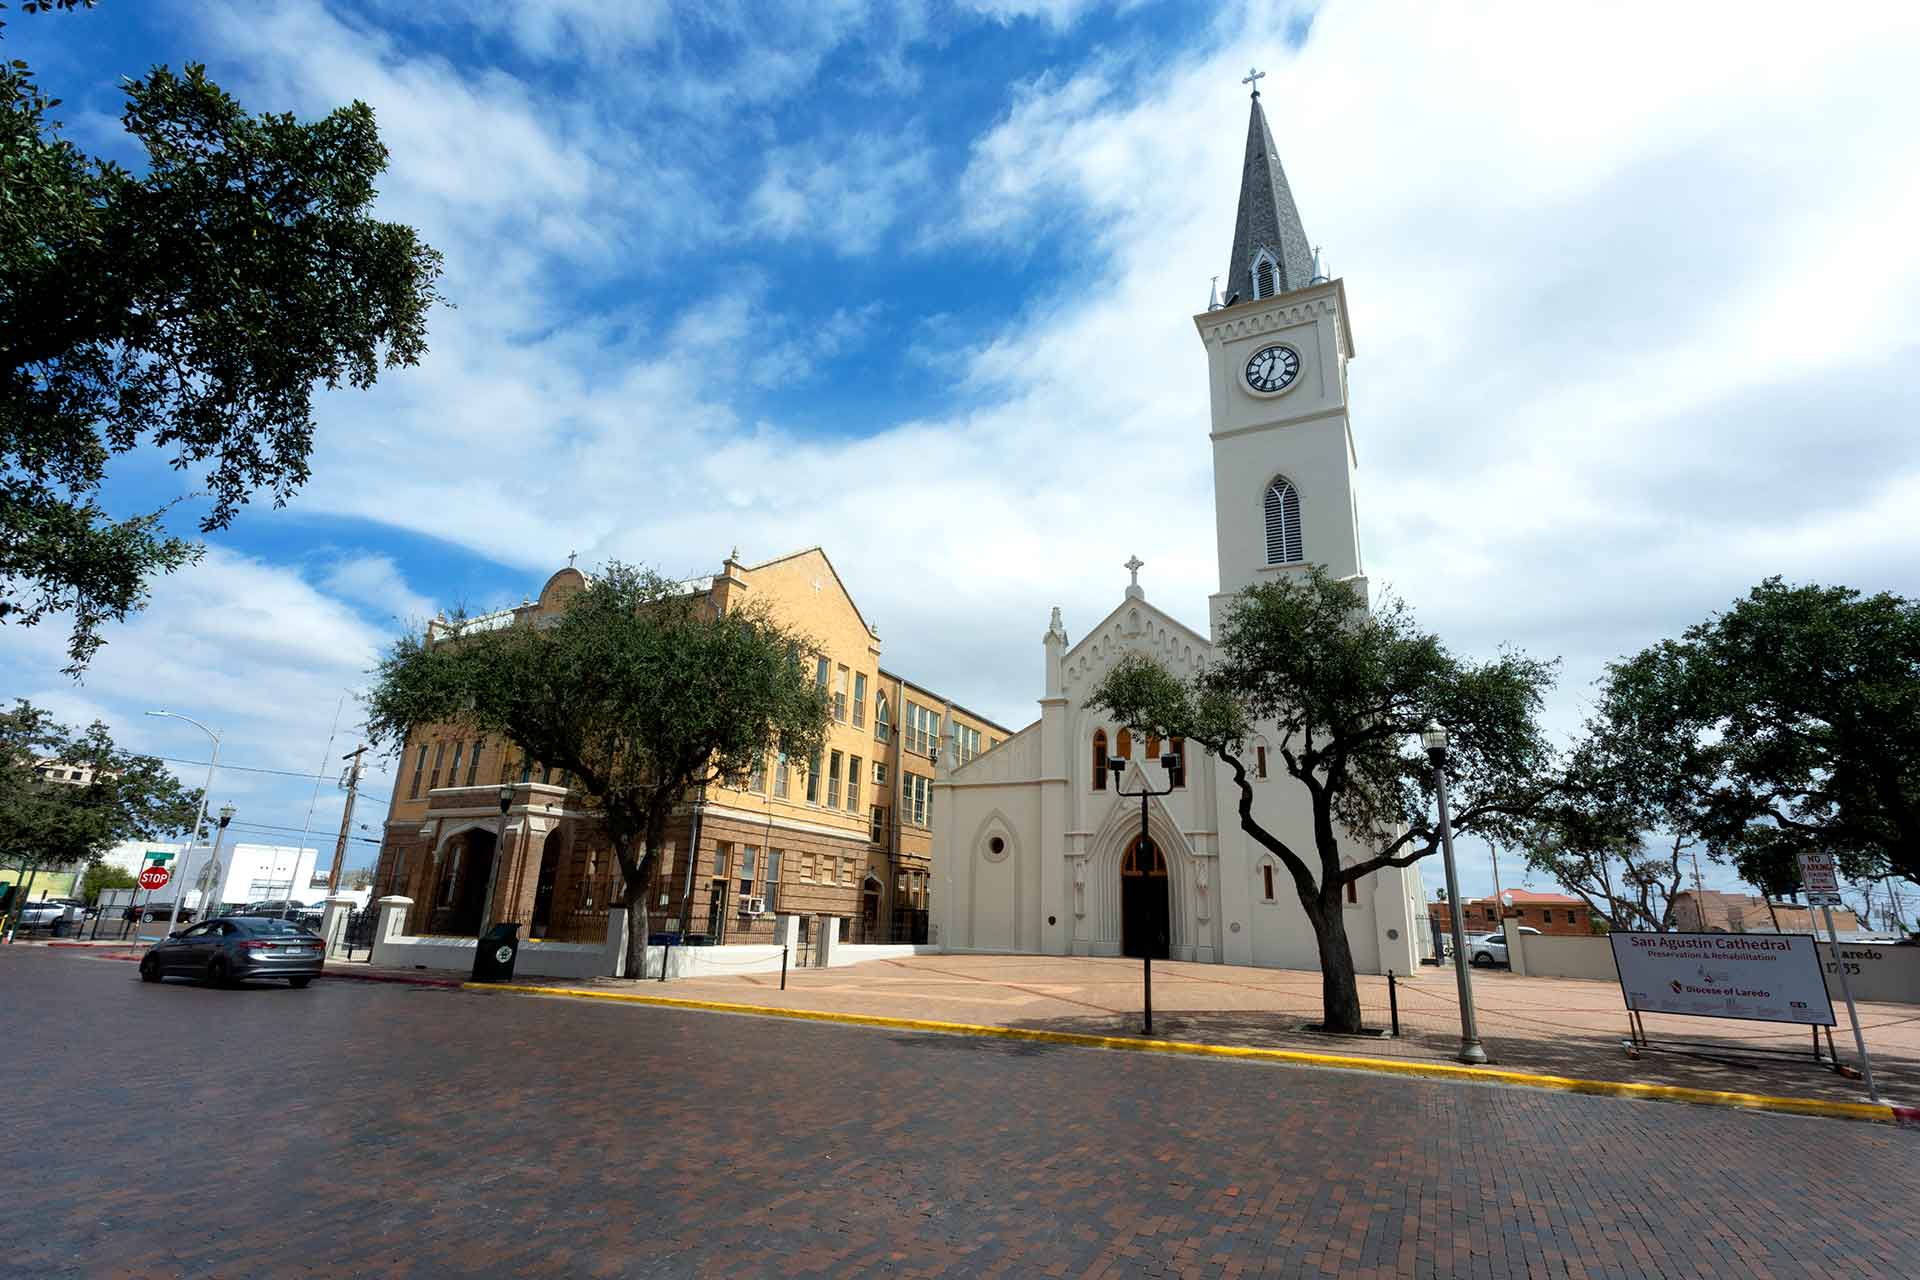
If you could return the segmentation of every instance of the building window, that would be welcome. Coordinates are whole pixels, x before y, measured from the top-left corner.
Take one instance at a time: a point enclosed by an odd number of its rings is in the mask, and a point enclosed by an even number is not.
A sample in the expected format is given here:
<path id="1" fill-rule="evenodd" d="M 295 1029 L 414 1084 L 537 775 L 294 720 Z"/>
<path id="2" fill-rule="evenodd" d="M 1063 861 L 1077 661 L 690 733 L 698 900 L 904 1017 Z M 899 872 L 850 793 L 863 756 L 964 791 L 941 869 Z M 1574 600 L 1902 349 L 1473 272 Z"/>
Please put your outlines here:
<path id="1" fill-rule="evenodd" d="M 1267 747 L 1262 743 L 1255 746 L 1255 770 L 1256 778 L 1261 779 L 1267 778 Z"/>
<path id="2" fill-rule="evenodd" d="M 1130 729 L 1122 727 L 1118 732 L 1115 739 L 1113 754 L 1116 759 L 1132 760 L 1132 739 Z"/>
<path id="3" fill-rule="evenodd" d="M 854 756 L 850 758 L 847 779 L 846 808 L 848 812 L 857 812 L 860 806 L 860 793 L 863 761 L 861 757 Z"/>
<path id="4" fill-rule="evenodd" d="M 1156 761 L 1162 754 L 1159 736 L 1153 733 L 1149 733 L 1146 742 L 1146 750 L 1144 759 L 1149 762 Z"/>
<path id="5" fill-rule="evenodd" d="M 1177 762 L 1175 766 L 1170 772 L 1170 785 L 1175 788 L 1184 788 L 1186 780 L 1186 744 L 1184 738 L 1176 736 L 1170 740 L 1170 749 Z"/>
<path id="6" fill-rule="evenodd" d="M 789 794 L 789 761 L 786 753 L 782 751 L 777 753 L 773 790 L 773 797 L 778 798 L 787 798 Z"/>
<path id="7" fill-rule="evenodd" d="M 958 765 L 968 763 L 979 755 L 981 736 L 978 730 L 964 727 L 955 722 L 951 726 Z"/>
<path id="8" fill-rule="evenodd" d="M 432 768 L 430 773 L 428 787 L 429 791 L 439 788 L 445 749 L 444 741 L 435 744 Z"/>
<path id="9" fill-rule="evenodd" d="M 1347 904 L 1352 905 L 1357 905 L 1357 883 L 1353 880 L 1348 880 L 1345 885 L 1345 896 Z"/>
<path id="10" fill-rule="evenodd" d="M 867 692 L 867 676 L 863 673 L 855 673 L 853 680 L 853 694 L 852 725 L 857 728 L 865 726 L 865 708 Z"/>
<path id="11" fill-rule="evenodd" d="M 872 807 L 870 817 L 870 840 L 875 843 L 882 842 L 886 830 L 887 812 L 884 807 L 876 805 Z"/>
<path id="12" fill-rule="evenodd" d="M 907 749 L 916 754 L 930 757 L 936 750 L 940 742 L 942 717 L 938 711 L 907 700 L 905 704 L 904 739 Z"/>
<path id="13" fill-rule="evenodd" d="M 475 741 L 472 745 L 465 782 L 466 786 L 470 787 L 475 785 L 485 739 Z"/>
<path id="14" fill-rule="evenodd" d="M 749 770 L 747 782 L 748 789 L 754 793 L 765 794 L 766 790 L 766 779 L 765 760 L 764 756 L 756 756 Z"/>
<path id="15" fill-rule="evenodd" d="M 855 861 L 850 857 L 840 859 L 841 885 L 851 885 L 854 879 Z"/>
<path id="16" fill-rule="evenodd" d="M 802 852 L 799 870 L 799 879 L 810 882 L 815 879 L 815 854 L 811 852 Z"/>
<path id="17" fill-rule="evenodd" d="M 833 716 L 836 721 L 846 722 L 848 714 L 848 692 L 849 668 L 843 665 L 837 667 L 833 695 Z"/>
<path id="18" fill-rule="evenodd" d="M 1271 902 L 1275 901 L 1274 866 L 1269 862 L 1263 864 L 1262 869 L 1264 890 L 1263 895 L 1264 901 Z"/>
<path id="19" fill-rule="evenodd" d="M 807 778 L 805 797 L 808 804 L 818 804 L 822 766 L 821 753 L 816 751 L 809 760 L 806 768 Z"/>
<path id="20" fill-rule="evenodd" d="M 1299 496 L 1293 483 L 1281 475 L 1272 481 L 1265 494 L 1264 505 L 1267 563 L 1271 565 L 1301 563 L 1303 559 Z"/>
<path id="21" fill-rule="evenodd" d="M 829 686 L 830 664 L 829 659 L 823 655 L 816 659 L 816 688 L 825 693 Z"/>
<path id="22" fill-rule="evenodd" d="M 767 912 L 775 911 L 781 879 L 783 856 L 783 850 L 776 848 L 769 848 L 767 858 L 766 879 L 763 891 Z"/>
<path id="23" fill-rule="evenodd" d="M 902 810 L 902 821 L 923 828 L 929 826 L 930 810 L 931 779 L 922 775 L 907 773 L 903 775 Z"/>
<path id="24" fill-rule="evenodd" d="M 409 793 L 409 799 L 417 799 L 419 795 L 426 761 L 427 749 L 426 745 L 421 745 L 418 749 L 414 774 Z"/>
<path id="25" fill-rule="evenodd" d="M 883 691 L 875 694 L 875 714 L 874 735 L 877 741 L 886 742 L 890 740 L 891 733 L 889 700 Z"/>
<path id="26" fill-rule="evenodd" d="M 449 786 L 457 786 L 462 761 L 464 753 L 464 742 L 455 742 L 451 765 L 448 771 L 447 780 Z"/>
<path id="27" fill-rule="evenodd" d="M 1092 746 L 1093 790 L 1106 790 L 1108 769 L 1107 739 L 1103 728 L 1094 732 Z"/>
<path id="28" fill-rule="evenodd" d="M 839 750 L 830 752 L 827 788 L 827 805 L 831 808 L 840 808 L 843 755 Z M 815 799 L 810 792 L 809 799 Z"/>
<path id="29" fill-rule="evenodd" d="M 534 763 L 530 755 L 523 752 L 521 759 L 521 766 L 519 782 L 523 784 L 530 783 Z"/>
<path id="30" fill-rule="evenodd" d="M 875 760 L 873 764 L 873 782 L 876 787 L 885 787 L 888 783 L 888 767 L 885 761 Z"/>
<path id="31" fill-rule="evenodd" d="M 716 845 L 715 850 L 712 877 L 716 879 L 725 879 L 728 873 L 732 844 L 723 842 Z"/>
<path id="32" fill-rule="evenodd" d="M 1251 276 L 1255 300 L 1269 298 L 1277 294 L 1278 274 L 1277 263 L 1271 251 L 1263 248 L 1257 254 L 1252 265 Z"/>
<path id="33" fill-rule="evenodd" d="M 738 893 L 742 896 L 752 895 L 757 870 L 758 850 L 757 846 L 743 846 L 741 858 L 738 885 Z"/>

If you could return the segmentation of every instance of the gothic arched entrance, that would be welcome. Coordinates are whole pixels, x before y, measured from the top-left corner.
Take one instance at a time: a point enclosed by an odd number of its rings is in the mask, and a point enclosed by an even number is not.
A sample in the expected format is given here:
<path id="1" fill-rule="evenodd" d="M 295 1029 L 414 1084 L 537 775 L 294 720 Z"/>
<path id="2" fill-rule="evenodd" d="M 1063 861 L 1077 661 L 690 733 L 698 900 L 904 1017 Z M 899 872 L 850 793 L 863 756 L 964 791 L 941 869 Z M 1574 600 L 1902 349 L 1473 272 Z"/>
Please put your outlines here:
<path id="1" fill-rule="evenodd" d="M 1149 956 L 1164 959 L 1170 956 L 1170 920 L 1168 872 L 1164 856 L 1153 841 L 1136 836 L 1121 861 L 1122 954 L 1131 957 Z"/>

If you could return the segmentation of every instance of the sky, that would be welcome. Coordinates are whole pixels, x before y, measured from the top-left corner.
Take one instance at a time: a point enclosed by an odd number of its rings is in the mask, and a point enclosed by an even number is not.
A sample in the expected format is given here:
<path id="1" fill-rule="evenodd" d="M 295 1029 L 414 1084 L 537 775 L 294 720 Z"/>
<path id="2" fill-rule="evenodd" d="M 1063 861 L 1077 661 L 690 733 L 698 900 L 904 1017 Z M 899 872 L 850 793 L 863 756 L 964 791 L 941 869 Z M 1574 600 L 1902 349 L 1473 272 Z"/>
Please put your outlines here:
<path id="1" fill-rule="evenodd" d="M 428 358 L 364 392 L 321 393 L 312 479 L 285 509 L 251 505 L 71 682 L 58 626 L 0 629 L 0 685 L 73 721 L 103 718 L 125 744 L 186 762 L 207 758 L 199 731 L 140 712 L 168 707 L 220 729 L 227 764 L 330 776 L 356 740 L 356 691 L 387 644 L 437 611 L 518 603 L 576 552 L 584 568 L 618 558 L 688 575 L 822 544 L 883 640 L 885 664 L 1015 728 L 1035 717 L 1049 607 L 1076 638 L 1118 602 L 1132 553 L 1149 599 L 1202 628 L 1216 576 L 1204 353 L 1192 324 L 1230 251 L 1251 66 L 1306 228 L 1347 290 L 1356 354 L 1350 377 L 1367 572 L 1465 656 L 1514 648 L 1563 661 L 1547 724 L 1557 739 L 1576 733 L 1603 666 L 1722 608 L 1768 575 L 1920 596 L 1920 456 L 1911 444 L 1920 307 L 1920 169 L 1910 122 L 1920 118 L 1920 11 L 1903 4 L 1730 12 L 1715 6 L 964 0 L 790 6 L 663 0 L 112 0 L 90 13 L 10 18 L 5 55 L 29 60 L 81 146 L 137 164 L 118 123 L 120 77 L 197 60 L 248 108 L 314 117 L 356 98 L 371 103 L 392 156 L 378 205 L 447 256 Z M 336 784 L 228 768 L 213 789 L 258 840 L 338 827 Z M 200 508 L 191 477 L 130 455 L 107 496 L 128 513 L 178 498 L 183 528 Z M 368 778 L 348 865 L 372 860 L 393 769 L 383 758 Z M 1488 850 L 1466 846 L 1462 889 L 1492 889 Z"/>

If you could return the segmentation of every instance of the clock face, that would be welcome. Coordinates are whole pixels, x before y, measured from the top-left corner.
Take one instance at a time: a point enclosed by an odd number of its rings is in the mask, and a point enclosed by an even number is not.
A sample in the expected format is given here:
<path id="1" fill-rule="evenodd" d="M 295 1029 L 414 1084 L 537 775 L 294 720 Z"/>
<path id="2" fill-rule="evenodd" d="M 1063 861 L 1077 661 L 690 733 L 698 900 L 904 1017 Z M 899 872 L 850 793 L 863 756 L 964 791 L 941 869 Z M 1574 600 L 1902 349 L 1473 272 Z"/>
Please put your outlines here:
<path id="1" fill-rule="evenodd" d="M 1298 353 L 1285 345 L 1272 345 L 1257 351 L 1249 360 L 1244 370 L 1248 386 L 1257 392 L 1272 393 L 1280 391 L 1291 385 L 1298 375 L 1300 364 Z"/>

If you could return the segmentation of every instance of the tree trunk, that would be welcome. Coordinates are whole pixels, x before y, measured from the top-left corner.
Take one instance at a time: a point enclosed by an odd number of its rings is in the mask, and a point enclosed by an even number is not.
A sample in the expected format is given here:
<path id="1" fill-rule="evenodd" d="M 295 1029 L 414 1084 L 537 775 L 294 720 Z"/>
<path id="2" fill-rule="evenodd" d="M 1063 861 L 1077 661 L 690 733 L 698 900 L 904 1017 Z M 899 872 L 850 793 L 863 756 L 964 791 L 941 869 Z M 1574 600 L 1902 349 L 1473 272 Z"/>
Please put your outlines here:
<path id="1" fill-rule="evenodd" d="M 649 921 L 648 900 L 656 860 L 650 848 L 642 857 L 630 875 L 625 872 L 629 861 L 615 851 L 624 876 L 624 904 L 627 914 L 626 978 L 636 981 L 643 977 Z"/>
<path id="2" fill-rule="evenodd" d="M 1323 983 L 1323 1028 L 1329 1032 L 1358 1033 L 1362 1030 L 1361 1009 L 1354 966 L 1345 926 L 1339 889 L 1337 885 L 1330 904 L 1324 899 L 1307 910 L 1314 927 Z"/>

